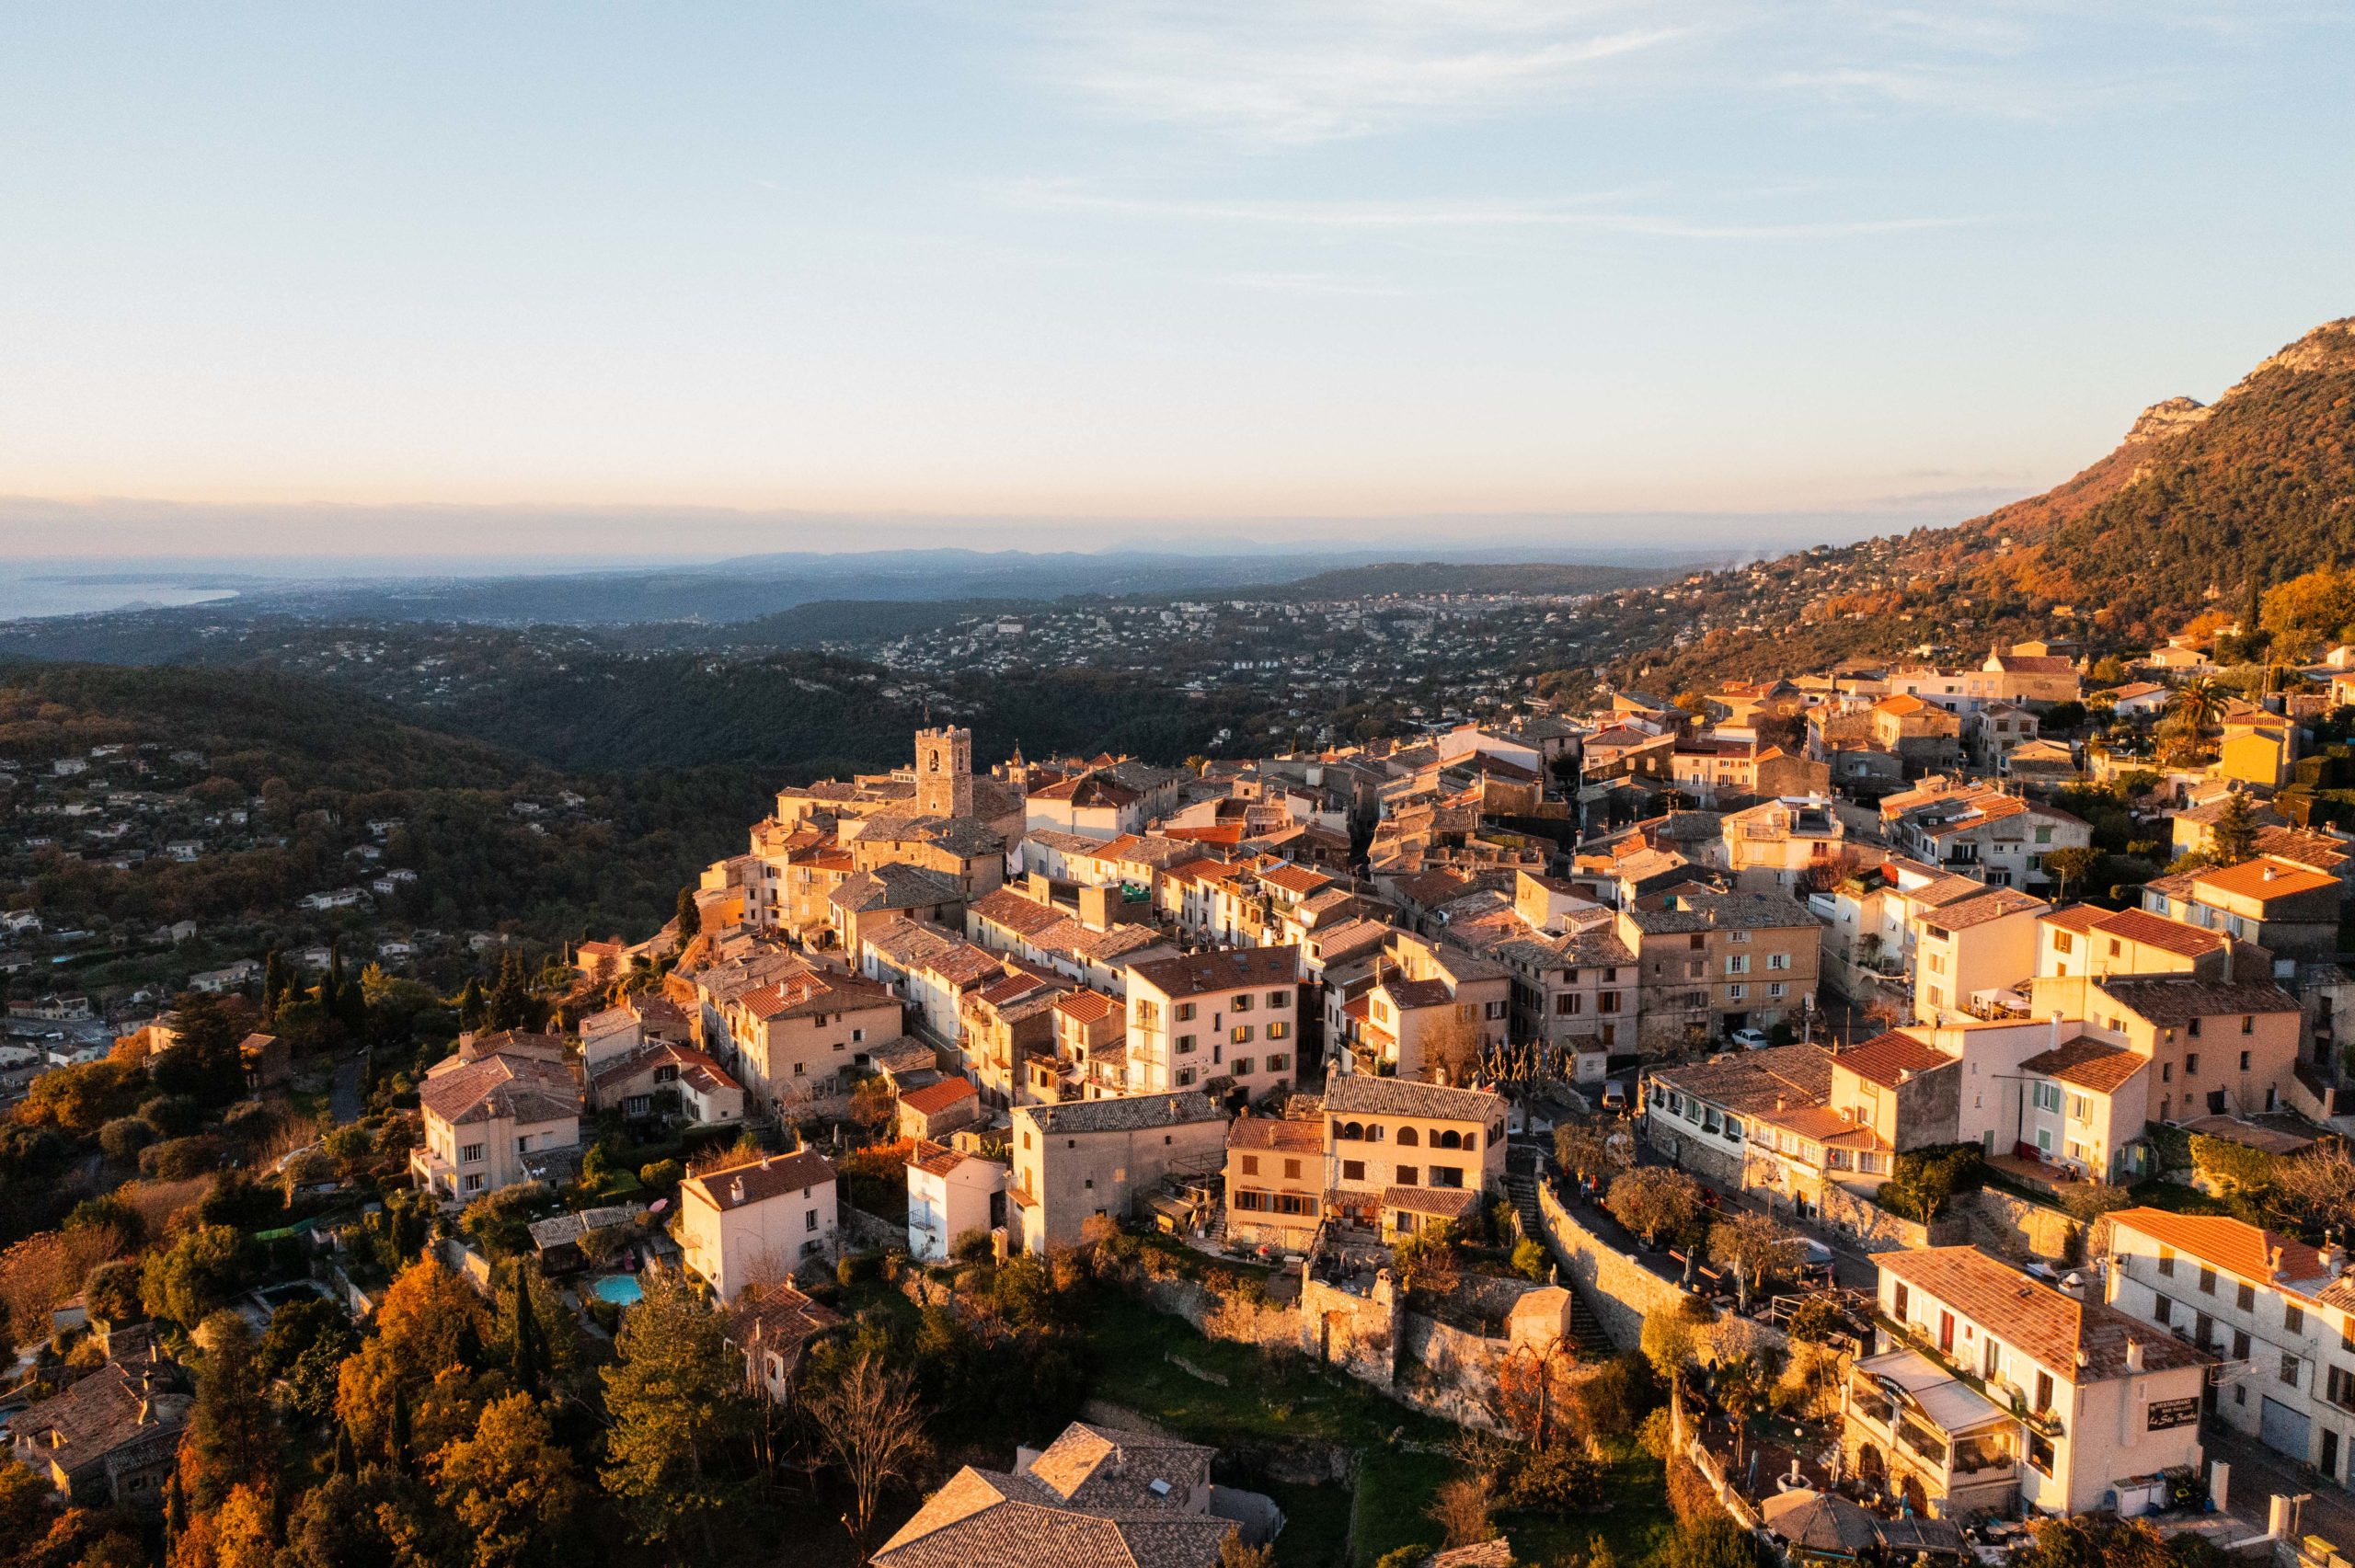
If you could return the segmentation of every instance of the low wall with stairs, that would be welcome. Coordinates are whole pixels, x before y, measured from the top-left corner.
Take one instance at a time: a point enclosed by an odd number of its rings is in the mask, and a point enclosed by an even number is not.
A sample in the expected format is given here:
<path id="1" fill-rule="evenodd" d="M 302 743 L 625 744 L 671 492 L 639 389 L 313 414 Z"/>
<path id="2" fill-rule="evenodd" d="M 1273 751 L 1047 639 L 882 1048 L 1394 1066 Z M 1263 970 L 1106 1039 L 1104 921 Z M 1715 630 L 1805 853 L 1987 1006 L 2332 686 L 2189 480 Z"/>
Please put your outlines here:
<path id="1" fill-rule="evenodd" d="M 1614 1348 L 1624 1350 L 1638 1349 L 1645 1318 L 1655 1312 L 1680 1310 L 1686 1294 L 1680 1286 L 1660 1276 L 1589 1230 L 1557 1199 L 1549 1187 L 1538 1183 L 1535 1194 L 1543 1234 L 1565 1269 L 1565 1282 L 1591 1307 Z"/>

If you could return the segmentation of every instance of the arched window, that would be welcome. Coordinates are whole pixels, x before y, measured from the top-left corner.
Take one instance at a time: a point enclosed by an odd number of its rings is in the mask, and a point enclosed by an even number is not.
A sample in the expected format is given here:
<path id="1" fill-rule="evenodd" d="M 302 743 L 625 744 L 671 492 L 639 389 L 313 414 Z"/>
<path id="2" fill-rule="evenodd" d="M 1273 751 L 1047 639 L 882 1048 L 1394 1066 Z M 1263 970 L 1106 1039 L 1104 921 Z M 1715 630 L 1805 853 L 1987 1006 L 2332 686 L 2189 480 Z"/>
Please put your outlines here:
<path id="1" fill-rule="evenodd" d="M 1359 1141 L 1364 1139 L 1364 1130 L 1361 1125 L 1354 1122 L 1347 1122 L 1338 1126 L 1335 1134 L 1337 1140 Z"/>
<path id="2" fill-rule="evenodd" d="M 1462 1148 L 1461 1135 L 1453 1129 L 1442 1129 L 1433 1136 L 1432 1144 L 1434 1148 L 1453 1150 Z"/>
<path id="3" fill-rule="evenodd" d="M 1400 1147 L 1416 1147 L 1419 1142 L 1419 1137 L 1415 1128 L 1411 1126 L 1400 1127 L 1396 1142 Z"/>

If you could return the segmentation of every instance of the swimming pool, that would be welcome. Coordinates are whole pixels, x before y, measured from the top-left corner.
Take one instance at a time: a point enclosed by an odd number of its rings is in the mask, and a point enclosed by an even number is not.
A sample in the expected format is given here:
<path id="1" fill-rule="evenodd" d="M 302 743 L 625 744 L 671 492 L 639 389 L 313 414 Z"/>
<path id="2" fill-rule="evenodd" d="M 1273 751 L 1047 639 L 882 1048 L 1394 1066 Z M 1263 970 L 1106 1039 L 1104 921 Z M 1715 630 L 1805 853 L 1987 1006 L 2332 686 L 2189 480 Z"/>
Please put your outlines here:
<path id="1" fill-rule="evenodd" d="M 592 1291 L 600 1299 L 624 1307 L 634 1305 L 641 1299 L 643 1292 L 639 1280 L 633 1275 L 610 1275 L 598 1279 L 592 1285 Z"/>

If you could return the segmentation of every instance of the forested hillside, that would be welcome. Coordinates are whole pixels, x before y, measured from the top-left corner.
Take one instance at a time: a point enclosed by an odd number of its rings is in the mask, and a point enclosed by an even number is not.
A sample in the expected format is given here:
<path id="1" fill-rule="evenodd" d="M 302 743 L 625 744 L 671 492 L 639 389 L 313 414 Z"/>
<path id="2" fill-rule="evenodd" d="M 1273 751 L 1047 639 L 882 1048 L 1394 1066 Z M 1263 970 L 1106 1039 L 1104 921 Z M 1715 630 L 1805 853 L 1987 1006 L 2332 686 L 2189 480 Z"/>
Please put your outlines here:
<path id="1" fill-rule="evenodd" d="M 2176 397 L 2146 410 L 2119 448 L 2051 491 L 1958 525 L 1804 553 L 1669 589 L 1620 595 L 1624 643 L 1610 669 L 1615 680 L 1677 688 L 1695 681 L 1807 671 L 1851 658 L 1884 658 L 1925 644 L 1971 650 L 2007 637 L 2074 632 L 2099 651 L 2148 647 L 2217 601 L 2235 612 L 2258 591 L 2306 573 L 2355 567 L 2355 317 L 2321 326 L 2262 362 L 2211 407 Z"/>
<path id="2" fill-rule="evenodd" d="M 764 813 L 778 775 L 749 765 L 558 771 L 510 750 L 408 722 L 384 702 L 272 671 L 42 666 L 0 669 L 0 760 L 17 764 L 0 800 L 0 864 L 13 872 L 11 903 L 40 910 L 50 924 L 132 931 L 187 919 L 232 947 L 232 933 L 280 942 L 331 933 L 336 918 L 297 913 L 295 899 L 398 869 L 418 875 L 375 902 L 384 912 L 445 930 L 507 929 L 551 941 L 659 925 L 704 864 L 741 845 L 745 826 Z M 126 834 L 86 848 L 83 823 L 121 821 Z M 161 852 L 170 841 L 202 843 L 201 858 L 185 863 Z M 83 759 L 88 772 L 63 779 L 52 772 L 58 758 Z M 145 857 L 124 870 L 109 863 L 135 848 Z M 122 754 L 92 760 L 92 748 L 124 747 Z M 380 841 L 368 823 L 397 822 Z"/>

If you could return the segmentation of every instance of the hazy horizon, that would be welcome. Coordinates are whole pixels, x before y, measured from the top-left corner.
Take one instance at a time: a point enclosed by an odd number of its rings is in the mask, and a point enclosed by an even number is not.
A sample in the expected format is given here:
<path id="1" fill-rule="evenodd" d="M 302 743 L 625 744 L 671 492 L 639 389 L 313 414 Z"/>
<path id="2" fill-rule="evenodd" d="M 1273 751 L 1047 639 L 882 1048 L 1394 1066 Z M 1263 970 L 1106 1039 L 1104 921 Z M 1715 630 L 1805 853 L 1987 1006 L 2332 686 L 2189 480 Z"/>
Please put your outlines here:
<path id="1" fill-rule="evenodd" d="M 2314 194 L 2355 184 L 2343 99 L 2351 18 L 2290 0 L 1892 6 L 1715 0 L 891 0 L 856 8 L 712 5 L 588 16 L 554 4 L 279 11 L 138 3 L 13 6 L 0 19 L 0 329 L 10 417 L 0 424 L 0 495 L 22 497 L 0 555 L 75 548 L 205 555 L 278 550 L 288 507 L 339 528 L 370 507 L 399 538 L 333 540 L 350 553 L 547 553 L 550 515 L 625 517 L 573 542 L 592 553 L 702 551 L 698 527 L 927 543 L 964 529 L 1093 545 L 1168 526 L 1396 537 L 1431 519 L 1464 539 L 1562 518 L 1745 519 L 1762 549 L 1810 542 L 1788 519 L 1951 521 L 2049 486 L 2109 450 L 2142 406 L 2179 393 L 2209 399 L 2282 342 L 2347 310 L 2355 212 Z"/>

